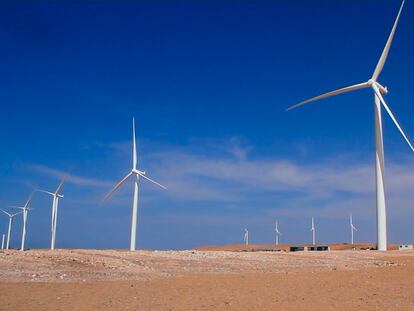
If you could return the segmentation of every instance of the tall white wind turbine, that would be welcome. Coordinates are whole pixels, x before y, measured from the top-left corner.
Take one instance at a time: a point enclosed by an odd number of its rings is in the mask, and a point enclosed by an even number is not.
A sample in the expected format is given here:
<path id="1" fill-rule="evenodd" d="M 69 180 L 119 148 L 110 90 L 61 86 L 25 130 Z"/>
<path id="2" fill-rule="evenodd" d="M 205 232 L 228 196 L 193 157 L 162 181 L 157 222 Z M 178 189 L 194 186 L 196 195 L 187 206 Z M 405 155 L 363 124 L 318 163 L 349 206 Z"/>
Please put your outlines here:
<path id="1" fill-rule="evenodd" d="M 0 211 L 1 211 L 6 214 L 9 218 L 8 227 L 7 237 L 6 244 L 6 249 L 9 249 L 12 226 L 14 216 L 18 215 L 18 214 L 22 213 L 22 211 L 15 213 L 10 213 L 2 209 L 0 209 Z"/>
<path id="2" fill-rule="evenodd" d="M 377 220 L 377 250 L 387 250 L 387 234 L 386 205 L 384 183 L 384 160 L 383 141 L 382 124 L 381 109 L 382 105 L 413 152 L 414 150 L 412 145 L 387 104 L 383 98 L 388 92 L 387 88 L 383 86 L 378 82 L 378 78 L 383 68 L 387 58 L 404 3 L 403 1 L 384 49 L 379 60 L 372 76 L 368 81 L 343 88 L 323 94 L 301 102 L 287 109 L 290 110 L 311 102 L 326 98 L 332 96 L 365 88 L 371 88 L 374 94 L 375 126 L 375 153 L 376 175 L 376 198 Z"/>
<path id="3" fill-rule="evenodd" d="M 316 230 L 314 222 L 314 217 L 312 217 L 311 224 L 311 230 L 310 230 L 312 233 L 312 244 L 315 245 L 316 243 Z"/>
<path id="4" fill-rule="evenodd" d="M 64 195 L 60 194 L 60 192 L 67 177 L 67 175 L 65 175 L 62 179 L 59 185 L 55 191 L 56 192 L 50 192 L 45 190 L 39 189 L 35 190 L 37 191 L 45 193 L 51 195 L 53 198 L 52 204 L 51 219 L 51 245 L 50 249 L 52 250 L 55 249 L 56 234 L 57 222 L 57 217 L 59 200 L 60 198 L 64 198 Z"/>
<path id="5" fill-rule="evenodd" d="M 356 227 L 353 224 L 352 212 L 350 215 L 350 222 L 351 238 L 351 243 L 353 246 L 354 242 L 354 231 L 358 231 Z"/>
<path id="6" fill-rule="evenodd" d="M 2 234 L 2 238 L 1 249 L 4 249 L 5 238 L 5 234 Z"/>
<path id="7" fill-rule="evenodd" d="M 249 232 L 247 228 L 245 228 L 244 231 L 245 232 L 244 235 L 244 239 L 245 245 L 249 245 Z"/>
<path id="8" fill-rule="evenodd" d="M 281 236 L 282 235 L 278 228 L 278 221 L 276 221 L 275 224 L 275 241 L 276 245 L 279 245 L 279 236 Z"/>
<path id="9" fill-rule="evenodd" d="M 24 251 L 26 235 L 27 223 L 28 210 L 30 210 L 29 205 L 34 193 L 34 191 L 33 191 L 26 202 L 23 206 L 12 206 L 10 207 L 20 209 L 22 210 L 23 220 L 22 230 L 21 249 L 19 250 Z"/>
<path id="10" fill-rule="evenodd" d="M 137 223 L 138 201 L 138 186 L 140 177 L 144 178 L 164 189 L 168 189 L 166 187 L 147 177 L 145 171 L 142 171 L 137 168 L 137 153 L 135 133 L 135 122 L 133 118 L 133 129 L 132 164 L 132 168 L 130 172 L 117 184 L 115 186 L 103 199 L 104 202 L 109 199 L 110 196 L 127 180 L 132 176 L 134 181 L 133 196 L 132 221 L 131 230 L 130 247 L 130 251 L 135 251 L 136 247 L 136 237 Z"/>

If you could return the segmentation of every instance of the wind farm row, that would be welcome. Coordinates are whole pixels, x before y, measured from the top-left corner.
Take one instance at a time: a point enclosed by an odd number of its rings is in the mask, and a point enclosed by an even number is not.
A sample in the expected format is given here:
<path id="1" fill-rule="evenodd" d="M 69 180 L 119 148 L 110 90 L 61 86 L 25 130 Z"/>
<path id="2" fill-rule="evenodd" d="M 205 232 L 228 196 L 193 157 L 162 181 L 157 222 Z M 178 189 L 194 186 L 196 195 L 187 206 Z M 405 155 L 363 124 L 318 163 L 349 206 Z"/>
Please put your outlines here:
<path id="1" fill-rule="evenodd" d="M 387 60 L 397 27 L 404 5 L 403 1 L 389 35 L 382 53 L 372 74 L 366 81 L 332 91 L 323 94 L 300 102 L 286 109 L 288 111 L 302 106 L 309 103 L 346 93 L 364 89 L 369 89 L 373 92 L 374 102 L 375 146 L 374 154 L 375 158 L 376 211 L 376 222 L 377 228 L 376 232 L 377 244 L 377 249 L 383 251 L 387 250 L 387 218 L 385 190 L 385 175 L 384 152 L 383 129 L 382 110 L 384 109 L 411 150 L 414 152 L 414 148 L 386 101 L 384 97 L 388 92 L 388 88 L 384 86 L 378 81 Z M 22 235 L 20 249 L 24 251 L 25 247 L 28 213 L 31 211 L 30 204 L 35 193 L 42 193 L 52 196 L 51 221 L 51 249 L 56 248 L 56 236 L 58 220 L 58 214 L 59 200 L 65 197 L 61 192 L 64 184 L 68 177 L 64 176 L 55 191 L 48 191 L 41 189 L 34 189 L 24 204 L 20 206 L 11 206 L 11 210 L 2 210 L 9 219 L 6 242 L 6 248 L 10 248 L 10 239 L 14 217 L 21 214 L 23 219 L 22 228 Z M 140 168 L 138 164 L 138 160 L 135 125 L 135 118 L 132 122 L 132 164 L 131 169 L 114 187 L 103 199 L 105 203 L 127 180 L 132 180 L 134 185 L 133 192 L 130 239 L 130 251 L 136 251 L 136 243 L 138 212 L 139 186 L 140 180 L 144 179 L 152 183 L 165 190 L 167 187 L 148 177 L 145 171 Z M 316 229 L 313 217 L 311 223 L 312 243 L 316 244 Z M 351 214 L 350 218 L 351 238 L 351 243 L 354 244 L 354 233 L 357 229 L 353 224 Z M 278 228 L 278 223 L 276 222 L 275 230 L 276 238 L 276 244 L 279 244 L 279 237 L 281 234 Z M 249 232 L 247 227 L 244 232 L 244 243 L 249 244 Z"/>
<path id="2" fill-rule="evenodd" d="M 19 211 L 15 212 L 0 209 L 8 218 L 8 222 L 7 237 L 3 234 L 2 248 L 9 249 L 10 247 L 11 234 L 14 217 L 22 214 L 22 229 L 20 250 L 25 250 L 26 244 L 27 225 L 28 219 L 28 213 L 33 210 L 30 205 L 35 194 L 40 193 L 46 194 L 52 196 L 51 219 L 51 228 L 50 249 L 54 251 L 56 243 L 56 237 L 58 218 L 58 214 L 59 200 L 65 198 L 61 192 L 65 182 L 71 176 L 66 173 L 62 178 L 57 188 L 53 191 L 49 191 L 42 189 L 34 189 L 23 206 L 10 206 L 10 209 Z M 133 190 L 133 203 L 131 223 L 130 251 L 136 251 L 136 235 L 138 215 L 138 197 L 139 181 L 141 177 L 166 190 L 166 187 L 146 176 L 146 172 L 138 169 L 138 156 L 136 138 L 135 121 L 133 118 L 132 123 L 132 169 L 121 181 L 117 183 L 111 191 L 103 198 L 102 202 L 106 202 L 116 190 L 120 188 L 129 178 L 133 178 L 134 185 Z M 313 216 L 311 220 L 312 244 L 316 245 L 316 229 Z M 279 246 L 279 238 L 282 234 L 279 230 L 279 223 L 276 219 L 275 226 L 275 244 Z M 249 245 L 249 230 L 245 227 L 243 240 L 246 245 Z M 353 231 L 357 229 L 352 225 L 352 213 L 350 217 L 351 234 L 352 234 L 351 242 L 353 245 Z"/>
<path id="3" fill-rule="evenodd" d="M 355 231 L 358 231 L 356 227 L 354 226 L 352 212 L 349 216 L 350 239 L 350 241 L 351 246 L 354 245 L 354 235 Z M 283 235 L 279 229 L 279 221 L 276 220 L 275 223 L 274 234 L 275 240 L 275 244 L 277 247 L 280 243 L 280 239 L 282 235 Z M 311 229 L 310 227 L 312 245 L 316 245 L 317 244 L 316 239 L 316 229 L 314 217 L 312 217 L 311 220 Z M 249 232 L 248 228 L 244 228 L 244 233 L 243 240 L 246 246 L 249 245 Z"/>

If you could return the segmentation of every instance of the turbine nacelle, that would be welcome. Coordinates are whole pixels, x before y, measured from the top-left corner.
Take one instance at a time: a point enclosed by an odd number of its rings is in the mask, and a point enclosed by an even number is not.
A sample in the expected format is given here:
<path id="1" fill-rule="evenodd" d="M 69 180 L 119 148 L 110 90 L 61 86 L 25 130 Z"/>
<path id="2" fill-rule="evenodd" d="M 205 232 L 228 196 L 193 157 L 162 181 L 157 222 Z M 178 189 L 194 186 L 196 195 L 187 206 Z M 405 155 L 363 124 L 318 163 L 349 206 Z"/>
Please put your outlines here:
<path id="1" fill-rule="evenodd" d="M 370 79 L 367 81 L 368 87 L 369 85 L 372 89 L 374 85 L 377 86 L 381 93 L 381 94 L 385 95 L 388 94 L 388 88 L 383 86 L 378 82 L 372 79 Z"/>
<path id="2" fill-rule="evenodd" d="M 40 189 L 36 189 L 35 191 L 40 192 L 42 192 L 50 195 L 55 197 L 55 196 L 60 198 L 64 198 L 64 195 L 60 194 L 56 192 L 55 193 L 48 191 Z"/>
<path id="3" fill-rule="evenodd" d="M 132 173 L 137 175 L 144 176 L 146 175 L 146 172 L 145 171 L 141 171 L 137 169 L 133 169 L 132 172 Z"/>
<path id="4" fill-rule="evenodd" d="M 381 94 L 385 95 L 388 94 L 388 88 L 383 86 L 377 82 L 376 81 L 376 85 L 379 89 L 381 93 Z"/>

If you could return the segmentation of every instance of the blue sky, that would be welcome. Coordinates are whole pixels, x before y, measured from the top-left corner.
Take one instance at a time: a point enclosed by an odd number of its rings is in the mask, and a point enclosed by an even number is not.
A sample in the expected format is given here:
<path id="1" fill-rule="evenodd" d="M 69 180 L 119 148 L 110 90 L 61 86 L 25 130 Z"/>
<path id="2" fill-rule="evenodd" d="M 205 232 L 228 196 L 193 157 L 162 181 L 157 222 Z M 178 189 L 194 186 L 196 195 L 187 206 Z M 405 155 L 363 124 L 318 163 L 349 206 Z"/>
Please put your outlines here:
<path id="1" fill-rule="evenodd" d="M 145 182 L 141 184 L 137 242 L 140 248 L 186 248 L 206 244 L 240 243 L 244 226 L 249 227 L 251 243 L 269 243 L 273 241 L 274 220 L 278 218 L 284 241 L 295 243 L 310 242 L 310 216 L 316 217 L 318 240 L 322 242 L 349 241 L 348 214 L 353 211 L 355 224 L 359 229 L 356 240 L 375 241 L 373 95 L 367 90 L 332 98 L 286 113 L 284 108 L 322 92 L 367 80 L 372 74 L 400 5 L 399 1 L 271 1 L 206 2 L 172 1 L 146 2 L 75 1 L 71 2 L 1 2 L 0 7 L 0 30 L 2 70 L 0 77 L 0 140 L 0 205 L 23 204 L 33 187 L 55 189 L 64 171 L 71 170 L 71 176 L 64 188 L 65 199 L 60 203 L 57 247 L 127 248 L 129 244 L 132 184 L 128 184 L 103 206 L 100 200 L 130 169 L 131 119 L 136 118 L 140 165 L 149 175 L 169 188 L 165 191 Z M 412 242 L 413 225 L 414 156 L 385 114 L 384 129 L 389 236 L 390 242 Z M 408 135 L 414 138 L 412 81 L 414 45 L 413 37 L 414 3 L 407 1 L 388 59 L 379 81 L 390 90 L 386 99 Z M 35 195 L 28 225 L 28 247 L 45 247 L 49 246 L 50 197 Z M 13 233 L 13 245 L 20 240 L 20 218 Z M 0 223 L 0 230 L 5 231 L 7 220 L 5 216 Z"/>

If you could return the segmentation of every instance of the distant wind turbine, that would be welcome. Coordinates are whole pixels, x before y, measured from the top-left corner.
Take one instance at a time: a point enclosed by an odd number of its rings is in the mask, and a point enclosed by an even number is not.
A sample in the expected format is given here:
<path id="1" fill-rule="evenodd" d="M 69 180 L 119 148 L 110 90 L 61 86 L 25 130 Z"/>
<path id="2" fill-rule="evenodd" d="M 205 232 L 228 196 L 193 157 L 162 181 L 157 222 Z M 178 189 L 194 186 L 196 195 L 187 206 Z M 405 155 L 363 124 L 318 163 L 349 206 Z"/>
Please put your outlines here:
<path id="1" fill-rule="evenodd" d="M 60 190 L 62 189 L 64 183 L 67 178 L 68 175 L 65 175 L 62 179 L 55 192 L 50 192 L 45 190 L 39 189 L 35 190 L 37 191 L 45 193 L 51 195 L 53 198 L 52 204 L 51 221 L 51 245 L 50 249 L 52 250 L 55 249 L 56 234 L 57 222 L 58 204 L 60 198 L 64 198 L 64 195 L 60 194 Z"/>
<path id="2" fill-rule="evenodd" d="M 245 228 L 244 231 L 245 232 L 244 235 L 244 239 L 245 245 L 249 245 L 249 232 L 247 228 Z"/>
<path id="3" fill-rule="evenodd" d="M 275 224 L 275 233 L 276 245 L 279 245 L 279 236 L 281 236 L 282 235 L 278 228 L 278 221 L 276 221 Z"/>
<path id="4" fill-rule="evenodd" d="M 350 215 L 350 222 L 351 238 L 351 243 L 353 246 L 354 242 L 354 231 L 358 231 L 356 227 L 353 224 L 352 212 Z"/>
<path id="5" fill-rule="evenodd" d="M 139 178 L 142 177 L 164 189 L 168 189 L 166 187 L 147 177 L 145 171 L 142 171 L 137 168 L 137 153 L 135 133 L 135 122 L 133 118 L 133 139 L 132 144 L 133 142 L 132 151 L 132 168 L 130 172 L 103 198 L 103 202 L 109 199 L 109 198 L 125 181 L 131 177 L 133 177 L 134 183 L 133 198 L 132 221 L 131 230 L 130 247 L 130 251 L 135 251 L 136 247 L 136 236 L 137 222 L 138 200 L 138 188 Z"/>
<path id="6" fill-rule="evenodd" d="M 7 236 L 6 249 L 9 249 L 10 243 L 11 232 L 12 228 L 12 224 L 14 216 L 18 215 L 18 214 L 22 213 L 22 211 L 15 213 L 10 213 L 2 209 L 0 209 L 0 211 L 1 211 L 7 215 L 9 217 L 8 228 Z"/>
<path id="7" fill-rule="evenodd" d="M 23 220 L 22 232 L 21 247 L 21 251 L 24 251 L 25 247 L 26 230 L 27 226 L 27 219 L 29 207 L 29 205 L 34 193 L 34 190 L 30 195 L 24 206 L 12 206 L 10 207 L 20 209 L 22 210 Z"/>
<path id="8" fill-rule="evenodd" d="M 287 109 L 290 110 L 311 102 L 332 96 L 365 88 L 370 88 L 373 90 L 375 103 L 375 153 L 376 175 L 376 199 L 377 221 L 377 250 L 387 250 L 387 232 L 386 209 L 384 178 L 384 160 L 383 137 L 382 128 L 381 103 L 386 111 L 409 146 L 414 151 L 413 147 L 409 140 L 382 96 L 387 94 L 388 90 L 377 81 L 386 61 L 391 45 L 402 10 L 404 5 L 403 1 L 384 49 L 379 60 L 372 76 L 368 81 L 343 88 L 323 94 L 301 102 Z"/>
<path id="9" fill-rule="evenodd" d="M 314 245 L 316 244 L 316 240 L 315 236 L 316 234 L 316 229 L 314 223 L 314 217 L 312 217 L 311 224 L 311 230 L 310 230 L 312 233 L 312 244 Z"/>

